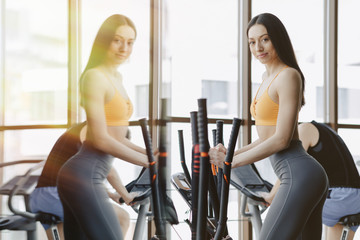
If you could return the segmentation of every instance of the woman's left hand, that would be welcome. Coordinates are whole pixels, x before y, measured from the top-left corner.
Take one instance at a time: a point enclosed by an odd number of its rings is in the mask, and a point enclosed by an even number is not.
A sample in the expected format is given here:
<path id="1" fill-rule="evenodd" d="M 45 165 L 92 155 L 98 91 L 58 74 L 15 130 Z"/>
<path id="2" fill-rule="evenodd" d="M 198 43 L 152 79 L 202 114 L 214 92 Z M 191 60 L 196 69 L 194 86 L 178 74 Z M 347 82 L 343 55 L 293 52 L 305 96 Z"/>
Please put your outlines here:
<path id="1" fill-rule="evenodd" d="M 211 163 L 221 168 L 223 168 L 224 163 L 227 150 L 222 144 L 218 144 L 216 147 L 210 148 L 209 152 L 210 162 Z"/>

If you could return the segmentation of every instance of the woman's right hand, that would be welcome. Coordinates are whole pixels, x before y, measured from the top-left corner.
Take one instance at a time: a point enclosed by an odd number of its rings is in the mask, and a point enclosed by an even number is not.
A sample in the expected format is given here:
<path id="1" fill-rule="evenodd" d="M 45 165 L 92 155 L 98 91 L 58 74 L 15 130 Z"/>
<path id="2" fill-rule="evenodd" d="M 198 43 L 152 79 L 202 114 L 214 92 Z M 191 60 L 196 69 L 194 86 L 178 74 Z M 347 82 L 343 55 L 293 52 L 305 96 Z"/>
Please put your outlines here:
<path id="1" fill-rule="evenodd" d="M 127 205 L 132 205 L 131 203 L 134 199 L 134 198 L 140 194 L 140 192 L 131 192 L 127 194 L 125 194 L 127 195 L 123 197 L 124 200 Z"/>
<path id="2" fill-rule="evenodd" d="M 227 150 L 222 144 L 218 144 L 216 147 L 210 148 L 209 152 L 210 162 L 211 163 L 221 168 L 223 168 L 224 163 Z"/>

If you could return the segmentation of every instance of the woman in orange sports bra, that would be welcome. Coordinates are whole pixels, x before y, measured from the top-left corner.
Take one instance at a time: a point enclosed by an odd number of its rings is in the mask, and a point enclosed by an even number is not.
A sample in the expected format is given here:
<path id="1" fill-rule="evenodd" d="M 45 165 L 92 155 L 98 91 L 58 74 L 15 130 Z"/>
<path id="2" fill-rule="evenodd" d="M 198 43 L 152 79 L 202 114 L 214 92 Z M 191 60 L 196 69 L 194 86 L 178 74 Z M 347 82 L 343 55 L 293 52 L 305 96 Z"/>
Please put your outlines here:
<path id="1" fill-rule="evenodd" d="M 148 167 L 148 161 L 145 149 L 130 142 L 126 137 L 130 118 L 133 112 L 133 106 L 123 86 L 122 77 L 117 70 L 120 64 L 126 61 L 132 52 L 133 44 L 136 38 L 136 29 L 132 21 L 124 15 L 115 14 L 106 19 L 100 28 L 95 39 L 87 65 L 80 78 L 81 105 L 86 111 L 87 128 L 86 139 L 78 153 L 68 160 L 60 170 L 57 179 L 58 190 L 64 209 L 64 231 L 66 240 L 95 239 L 118 240 L 124 238 L 119 222 L 109 201 L 103 182 L 111 170 L 114 157 L 144 167 Z M 118 187 L 115 191 L 128 193 L 118 178 L 113 180 Z M 125 194 L 124 199 L 127 203 L 131 202 L 134 196 Z"/>
<path id="2" fill-rule="evenodd" d="M 253 18 L 248 24 L 247 33 L 250 50 L 254 57 L 265 65 L 266 70 L 262 76 L 263 80 L 251 105 L 250 111 L 254 119 L 259 138 L 250 144 L 236 151 L 232 163 L 232 167 L 238 167 L 258 161 L 268 157 L 279 180 L 274 186 L 277 190 L 275 197 L 271 203 L 269 210 L 265 219 L 258 240 L 292 240 L 299 239 L 310 240 L 321 239 L 322 231 L 322 208 L 327 195 L 328 181 L 325 171 L 320 164 L 305 151 L 299 139 L 298 128 L 298 114 L 304 103 L 304 77 L 297 63 L 290 39 L 282 22 L 275 15 L 264 13 Z M 210 149 L 210 158 L 212 163 L 222 167 L 225 157 L 226 149 L 222 144 Z"/>

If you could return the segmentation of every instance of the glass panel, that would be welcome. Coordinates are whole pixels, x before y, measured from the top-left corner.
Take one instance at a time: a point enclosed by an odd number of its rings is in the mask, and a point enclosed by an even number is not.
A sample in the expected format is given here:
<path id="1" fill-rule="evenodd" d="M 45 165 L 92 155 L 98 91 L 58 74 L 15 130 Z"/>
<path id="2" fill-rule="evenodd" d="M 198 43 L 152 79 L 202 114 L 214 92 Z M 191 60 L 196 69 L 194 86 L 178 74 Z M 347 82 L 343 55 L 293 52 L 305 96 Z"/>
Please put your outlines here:
<path id="1" fill-rule="evenodd" d="M 324 1 L 300 0 L 278 0 L 274 1 L 260 0 L 252 0 L 252 17 L 262 13 L 267 12 L 275 14 L 281 20 L 285 26 L 292 42 L 299 65 L 305 77 L 305 98 L 306 104 L 300 112 L 299 121 L 309 121 L 313 120 L 322 121 L 324 118 L 324 105 L 323 101 L 324 87 L 324 66 L 323 55 L 324 35 L 323 28 L 324 24 L 323 17 Z M 261 77 L 265 69 L 257 60 L 253 58 L 252 63 L 253 98 L 261 81 Z M 303 16 L 305 12 L 307 17 Z"/>
<path id="2" fill-rule="evenodd" d="M 211 1 L 203 0 L 186 0 L 182 1 L 172 0 L 170 1 L 164 1 L 165 7 L 165 18 L 163 49 L 163 67 L 162 72 L 164 81 L 171 83 L 170 91 L 166 96 L 172 96 L 171 116 L 182 116 L 189 117 L 192 110 L 197 109 L 197 98 L 208 98 L 208 111 L 209 117 L 231 117 L 236 116 L 238 111 L 237 98 L 237 88 L 238 62 L 237 45 L 238 35 L 237 14 L 238 4 L 236 0 L 228 1 L 215 0 Z"/>
<path id="3" fill-rule="evenodd" d="M 360 29 L 348 27 L 354 23 L 352 16 L 356 16 L 360 7 L 360 2 L 356 0 L 346 0 L 342 1 L 339 1 L 338 28 L 338 119 L 339 123 L 359 124 L 360 114 L 358 104 L 360 100 L 360 84 L 357 77 L 360 75 L 360 60 L 359 55 L 360 53 L 358 48 L 353 49 L 353 42 L 360 42 Z"/>
<path id="4" fill-rule="evenodd" d="M 356 129 L 338 129 L 338 133 L 344 141 L 347 146 L 349 149 L 354 159 L 357 168 L 359 173 L 360 173 L 360 151 L 358 143 L 359 143 L 360 139 L 360 130 Z"/>
<path id="5" fill-rule="evenodd" d="M 82 38 L 81 47 L 82 53 L 81 60 L 82 70 L 86 66 L 95 37 L 100 26 L 106 18 L 113 14 L 122 14 L 130 18 L 135 24 L 137 31 L 137 38 L 134 45 L 133 51 L 128 61 L 120 66 L 119 70 L 123 76 L 124 84 L 128 94 L 134 105 L 134 113 L 131 120 L 137 120 L 140 118 L 148 116 L 148 92 L 149 80 L 150 38 L 150 0 L 140 0 L 136 1 L 128 0 L 106 0 L 102 1 L 86 0 L 82 0 L 81 19 L 82 24 L 81 33 Z"/>
<path id="6" fill-rule="evenodd" d="M 67 1 L 49 0 L 36 0 L 32 1 L 20 0 L 6 1 L 5 8 L 5 48 L 4 52 L 5 56 L 5 89 L 3 90 L 5 99 L 5 125 L 54 124 L 67 123 L 67 88 L 68 84 L 67 67 L 68 42 Z"/>

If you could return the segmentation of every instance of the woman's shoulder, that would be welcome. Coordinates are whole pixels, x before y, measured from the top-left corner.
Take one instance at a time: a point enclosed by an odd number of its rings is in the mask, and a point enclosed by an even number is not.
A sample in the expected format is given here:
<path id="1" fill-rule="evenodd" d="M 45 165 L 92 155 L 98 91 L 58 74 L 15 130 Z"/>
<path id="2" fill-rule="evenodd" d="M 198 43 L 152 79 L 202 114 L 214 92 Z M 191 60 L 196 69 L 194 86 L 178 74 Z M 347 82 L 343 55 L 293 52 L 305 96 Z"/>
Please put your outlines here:
<path id="1" fill-rule="evenodd" d="M 102 88 L 107 87 L 104 84 L 103 78 L 105 77 L 103 73 L 98 69 L 94 68 L 92 68 L 83 73 L 83 75 L 81 79 L 81 86 L 83 86 L 83 89 L 96 89 L 100 90 L 100 88 Z"/>
<path id="2" fill-rule="evenodd" d="M 302 78 L 301 77 L 301 76 L 298 70 L 294 68 L 290 67 L 285 68 L 283 71 L 285 76 L 286 75 L 288 77 Z"/>
<path id="3" fill-rule="evenodd" d="M 100 78 L 104 77 L 104 73 L 100 70 L 97 68 L 93 68 L 86 70 L 83 74 L 83 79 L 89 79 Z"/>
<path id="4" fill-rule="evenodd" d="M 279 74 L 278 79 L 278 81 L 281 85 L 286 84 L 301 84 L 302 81 L 300 73 L 296 69 L 291 67 L 287 67 L 287 68 L 283 70 L 282 74 Z"/>

